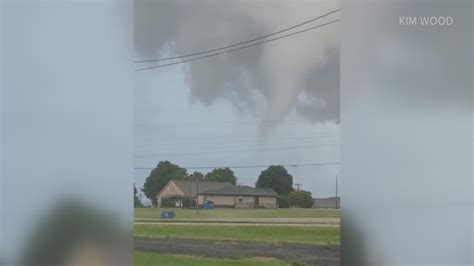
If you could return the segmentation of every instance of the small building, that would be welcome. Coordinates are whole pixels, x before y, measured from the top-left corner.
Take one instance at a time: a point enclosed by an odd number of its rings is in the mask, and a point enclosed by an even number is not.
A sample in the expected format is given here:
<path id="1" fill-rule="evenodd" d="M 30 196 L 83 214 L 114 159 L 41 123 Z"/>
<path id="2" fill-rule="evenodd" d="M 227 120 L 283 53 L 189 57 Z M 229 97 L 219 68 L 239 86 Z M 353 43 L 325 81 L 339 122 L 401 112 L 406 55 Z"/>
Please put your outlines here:
<path id="1" fill-rule="evenodd" d="M 197 198 L 197 193 L 201 191 L 224 188 L 225 187 L 234 187 L 230 182 L 204 181 L 197 182 L 193 181 L 175 180 L 170 180 L 164 187 L 157 196 L 157 201 L 158 207 L 182 207 L 186 206 L 186 201 L 188 201 L 188 208 L 189 206 L 189 201 L 191 206 L 195 206 Z M 204 203 L 202 201 L 198 204 L 202 205 Z"/>
<path id="2" fill-rule="evenodd" d="M 213 201 L 215 207 L 236 208 L 277 208 L 277 198 L 278 194 L 271 188 L 260 189 L 247 186 L 235 186 L 233 187 L 225 187 L 218 189 L 204 191 L 199 193 L 199 202 Z"/>
<path id="3" fill-rule="evenodd" d="M 160 192 L 157 196 L 158 207 L 187 207 L 196 206 L 196 201 L 201 207 L 207 201 L 212 201 L 215 207 L 228 208 L 277 208 L 277 198 L 278 194 L 271 188 L 261 189 L 254 188 L 247 186 L 235 186 L 228 182 L 202 181 L 197 182 L 193 181 L 170 180 Z"/>
<path id="4" fill-rule="evenodd" d="M 327 198 L 313 198 L 313 208 L 330 208 L 339 209 L 340 207 L 340 197 L 329 197 Z"/>

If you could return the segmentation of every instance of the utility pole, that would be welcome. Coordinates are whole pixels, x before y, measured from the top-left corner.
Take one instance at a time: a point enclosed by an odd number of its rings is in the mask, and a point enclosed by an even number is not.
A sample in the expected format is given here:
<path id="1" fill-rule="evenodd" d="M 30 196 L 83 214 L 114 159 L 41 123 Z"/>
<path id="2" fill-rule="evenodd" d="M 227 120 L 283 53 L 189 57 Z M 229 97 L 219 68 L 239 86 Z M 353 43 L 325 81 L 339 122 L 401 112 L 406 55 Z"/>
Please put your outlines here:
<path id="1" fill-rule="evenodd" d="M 199 193 L 198 181 L 198 177 L 196 174 L 195 178 L 196 184 L 196 212 L 197 216 L 199 212 L 199 198 L 198 191 Z"/>
<path id="2" fill-rule="evenodd" d="M 335 201 L 336 209 L 338 209 L 338 174 L 336 174 L 336 178 L 335 193 Z"/>
<path id="3" fill-rule="evenodd" d="M 192 188 L 191 183 L 189 183 L 189 191 L 188 204 L 189 202 L 188 208 L 191 209 L 192 209 Z M 188 181 L 190 182 L 192 181 Z"/>
<path id="4" fill-rule="evenodd" d="M 300 186 L 302 185 L 298 183 L 296 184 L 295 185 L 297 189 L 297 191 L 300 191 Z"/>

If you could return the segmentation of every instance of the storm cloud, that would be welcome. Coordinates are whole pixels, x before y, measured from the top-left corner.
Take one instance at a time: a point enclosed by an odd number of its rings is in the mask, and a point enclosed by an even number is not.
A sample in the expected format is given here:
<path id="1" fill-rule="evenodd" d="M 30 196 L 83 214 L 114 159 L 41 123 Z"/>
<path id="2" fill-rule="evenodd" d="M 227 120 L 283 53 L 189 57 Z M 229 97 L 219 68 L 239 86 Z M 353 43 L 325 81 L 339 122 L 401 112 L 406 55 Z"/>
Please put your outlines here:
<path id="1" fill-rule="evenodd" d="M 273 42 L 238 51 L 174 66 L 181 68 L 185 72 L 187 83 L 191 91 L 191 101 L 209 105 L 220 99 L 229 100 L 237 110 L 253 112 L 257 110 L 264 110 L 259 116 L 264 120 L 280 121 L 293 111 L 305 119 L 316 122 L 339 122 L 339 24 L 335 23 L 327 26 Z M 220 47 L 261 36 L 305 21 L 339 8 L 339 1 L 274 1 L 270 2 L 266 1 L 158 1 L 136 0 L 135 5 L 135 47 L 139 59 L 148 59 L 185 54 Z M 337 13 L 300 28 L 307 28 L 339 18 L 341 14 Z M 162 69 L 153 69 L 146 71 L 158 72 Z M 142 65 L 147 66 L 156 65 L 156 62 Z"/>

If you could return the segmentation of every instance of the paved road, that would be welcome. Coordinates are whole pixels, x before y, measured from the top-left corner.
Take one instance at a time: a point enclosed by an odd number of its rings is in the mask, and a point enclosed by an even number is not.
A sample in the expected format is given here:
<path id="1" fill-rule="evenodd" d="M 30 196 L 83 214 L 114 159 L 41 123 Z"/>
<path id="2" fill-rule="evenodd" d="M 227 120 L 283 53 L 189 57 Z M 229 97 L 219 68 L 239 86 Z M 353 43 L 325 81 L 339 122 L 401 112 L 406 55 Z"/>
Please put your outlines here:
<path id="1" fill-rule="evenodd" d="M 177 239 L 141 238 L 135 238 L 135 250 L 144 252 L 163 253 L 180 254 L 201 256 L 223 258 L 260 257 L 272 257 L 288 261 L 300 262 L 309 265 L 340 265 L 339 255 L 340 256 L 339 246 L 323 246 L 303 244 L 290 244 L 292 243 L 276 244 L 259 243 L 240 241 L 219 241 L 199 240 Z"/>
<path id="2" fill-rule="evenodd" d="M 259 223 L 272 224 L 340 224 L 340 218 L 283 218 L 279 217 L 277 218 L 218 218 L 180 219 L 164 220 L 160 219 L 156 219 L 136 218 L 135 221 L 136 223 L 157 222 L 174 222 L 187 223 L 185 222 L 194 223 L 248 223 L 255 224 Z"/>
<path id="3" fill-rule="evenodd" d="M 303 227 L 339 227 L 339 224 L 310 224 L 280 223 L 233 223 L 228 222 L 224 223 L 209 222 L 203 223 L 205 222 L 171 222 L 154 221 L 150 222 L 134 222 L 135 225 L 145 225 L 149 224 L 158 225 L 184 225 L 182 226 L 190 225 L 194 225 L 217 226 L 282 226 Z"/>

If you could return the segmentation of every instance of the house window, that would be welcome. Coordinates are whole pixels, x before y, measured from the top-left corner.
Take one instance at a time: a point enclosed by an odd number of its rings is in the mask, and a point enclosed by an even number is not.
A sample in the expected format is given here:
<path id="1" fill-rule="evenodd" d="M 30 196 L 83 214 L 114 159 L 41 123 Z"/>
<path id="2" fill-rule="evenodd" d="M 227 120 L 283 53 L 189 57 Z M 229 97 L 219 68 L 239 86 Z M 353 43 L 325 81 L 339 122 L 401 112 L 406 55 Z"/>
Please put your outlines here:
<path id="1" fill-rule="evenodd" d="M 239 196 L 238 201 L 241 202 L 243 201 L 241 200 L 243 200 L 241 196 Z"/>

